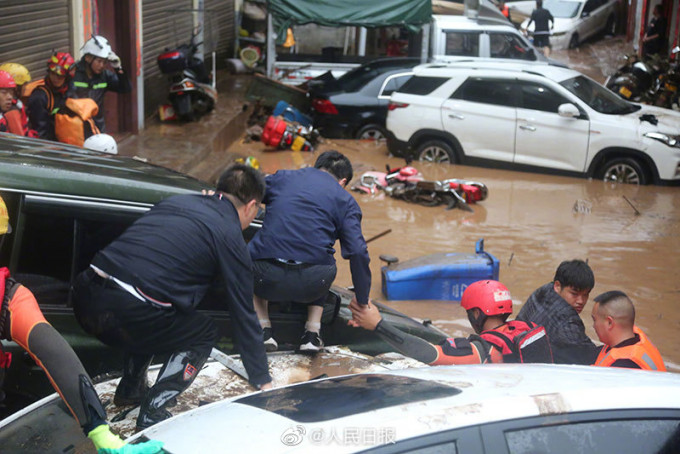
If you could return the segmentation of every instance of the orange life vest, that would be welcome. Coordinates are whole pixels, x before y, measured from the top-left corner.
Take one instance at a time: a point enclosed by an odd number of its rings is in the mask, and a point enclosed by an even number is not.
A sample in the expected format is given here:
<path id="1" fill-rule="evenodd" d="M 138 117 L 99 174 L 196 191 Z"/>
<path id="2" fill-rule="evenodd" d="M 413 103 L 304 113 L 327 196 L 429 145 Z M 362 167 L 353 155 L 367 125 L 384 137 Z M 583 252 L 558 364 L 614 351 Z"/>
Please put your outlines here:
<path id="1" fill-rule="evenodd" d="M 637 344 L 622 347 L 614 348 L 609 347 L 603 348 L 596 360 L 593 366 L 607 367 L 611 366 L 614 362 L 620 359 L 629 359 L 639 365 L 641 369 L 647 370 L 666 371 L 662 358 L 658 350 L 644 333 L 635 325 L 632 330 L 639 336 L 640 340 Z"/>
<path id="2" fill-rule="evenodd" d="M 509 8 L 507 5 L 504 5 L 503 9 L 501 11 L 503 15 L 507 18 L 509 18 L 510 13 Z"/>

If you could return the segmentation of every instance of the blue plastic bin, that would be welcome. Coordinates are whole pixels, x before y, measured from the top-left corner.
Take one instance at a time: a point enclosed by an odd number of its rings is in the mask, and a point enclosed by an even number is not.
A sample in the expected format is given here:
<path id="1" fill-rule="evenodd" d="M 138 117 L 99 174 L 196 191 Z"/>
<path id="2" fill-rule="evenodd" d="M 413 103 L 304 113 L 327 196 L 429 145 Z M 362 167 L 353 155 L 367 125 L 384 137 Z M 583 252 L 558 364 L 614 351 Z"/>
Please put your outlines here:
<path id="1" fill-rule="evenodd" d="M 483 243 L 484 239 L 479 239 L 476 244 L 476 250 L 475 254 L 463 253 L 441 253 L 429 255 L 384 267 L 381 269 L 383 293 L 388 300 L 441 300 L 460 301 L 463 292 L 467 286 L 474 282 L 487 279 L 498 280 L 499 274 L 499 260 L 491 254 L 484 251 Z"/>
<path id="2" fill-rule="evenodd" d="M 274 116 L 282 115 L 284 119 L 292 122 L 296 122 L 300 123 L 303 127 L 308 127 L 312 125 L 312 118 L 302 113 L 296 108 L 291 105 L 285 101 L 281 100 L 276 105 L 272 113 L 273 117 Z"/>

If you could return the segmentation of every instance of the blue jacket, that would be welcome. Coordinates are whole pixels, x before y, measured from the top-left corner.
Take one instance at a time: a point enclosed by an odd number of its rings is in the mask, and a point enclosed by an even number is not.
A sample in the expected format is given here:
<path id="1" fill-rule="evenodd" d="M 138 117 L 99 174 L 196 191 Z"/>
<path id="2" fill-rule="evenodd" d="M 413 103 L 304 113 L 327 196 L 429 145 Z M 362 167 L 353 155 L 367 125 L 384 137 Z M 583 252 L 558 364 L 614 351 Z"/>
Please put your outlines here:
<path id="1" fill-rule="evenodd" d="M 267 190 L 265 198 L 266 210 L 262 229 L 257 232 L 249 244 L 252 260 L 269 259 L 280 259 L 293 260 L 311 264 L 334 264 L 335 242 L 339 239 L 343 258 L 349 259 L 353 283 L 358 303 L 368 303 L 371 282 L 370 261 L 365 240 L 361 228 L 362 212 L 356 201 L 349 192 L 339 185 L 335 177 L 327 172 L 312 167 L 298 170 L 280 170 L 267 177 Z"/>

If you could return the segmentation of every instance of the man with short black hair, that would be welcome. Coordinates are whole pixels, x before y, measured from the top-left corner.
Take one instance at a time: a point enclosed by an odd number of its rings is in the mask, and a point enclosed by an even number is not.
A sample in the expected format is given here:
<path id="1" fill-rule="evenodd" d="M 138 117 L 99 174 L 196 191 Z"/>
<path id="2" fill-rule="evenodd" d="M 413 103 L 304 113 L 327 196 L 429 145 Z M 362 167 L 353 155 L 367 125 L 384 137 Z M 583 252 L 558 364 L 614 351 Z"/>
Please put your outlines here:
<path id="1" fill-rule="evenodd" d="M 595 283 L 593 272 L 587 263 L 581 260 L 562 261 L 557 269 L 553 281 L 544 285 L 536 290 L 528 299 L 518 314 L 517 320 L 528 321 L 545 327 L 550 341 L 555 363 L 564 364 L 578 364 L 589 365 L 593 364 L 600 350 L 585 333 L 585 326 L 579 315 L 588 301 L 589 295 Z"/>
<path id="2" fill-rule="evenodd" d="M 599 338 L 605 345 L 602 349 L 594 365 L 605 367 L 618 367 L 662 371 L 666 370 L 662 357 L 658 350 L 644 333 L 635 324 L 635 309 L 631 300 L 624 292 L 616 290 L 606 292 L 599 295 L 594 299 L 595 304 L 592 310 L 593 327 Z"/>
<path id="3" fill-rule="evenodd" d="M 543 51 L 544 55 L 548 57 L 550 53 L 550 32 L 554 26 L 555 21 L 550 11 L 544 8 L 542 0 L 536 0 L 536 9 L 533 10 L 529 21 L 527 24 L 527 30 L 531 23 L 535 23 L 534 32 L 534 38 L 533 43 L 535 47 Z"/>
<path id="4" fill-rule="evenodd" d="M 361 304 L 368 304 L 371 279 L 367 247 L 361 228 L 362 213 L 356 201 L 345 188 L 354 175 L 349 159 L 337 151 L 328 151 L 319 155 L 313 168 L 294 170 L 280 170 L 266 178 L 267 193 L 263 202 L 267 206 L 262 228 L 249 243 L 255 274 L 254 303 L 263 331 L 263 340 L 268 350 L 275 351 L 279 344 L 274 340 L 268 313 L 268 301 L 291 301 L 308 304 L 308 316 L 299 351 L 315 353 L 324 348 L 320 333 L 323 303 L 336 276 L 334 244 L 339 238 L 343 257 L 349 260 L 356 300 Z"/>
<path id="5" fill-rule="evenodd" d="M 252 306 L 253 290 L 252 264 L 242 232 L 254 219 L 265 193 L 265 182 L 258 170 L 238 163 L 227 169 L 220 179 L 215 193 L 208 196 L 197 194 L 176 195 L 161 201 L 132 225 L 117 239 L 97 254 L 89 268 L 78 276 L 74 288 L 74 310 L 78 320 L 85 330 L 107 344 L 123 350 L 125 354 L 123 375 L 113 400 L 117 405 L 142 404 L 136 426 L 145 428 L 171 416 L 165 408 L 170 401 L 186 389 L 198 374 L 219 337 L 218 327 L 212 318 L 195 310 L 213 284 L 219 282 L 226 294 L 234 335 L 251 383 L 263 390 L 271 387 L 266 356 L 261 340 L 261 330 Z M 157 354 L 170 354 L 169 358 L 162 366 L 155 385 L 147 391 L 146 372 L 152 357 Z"/>

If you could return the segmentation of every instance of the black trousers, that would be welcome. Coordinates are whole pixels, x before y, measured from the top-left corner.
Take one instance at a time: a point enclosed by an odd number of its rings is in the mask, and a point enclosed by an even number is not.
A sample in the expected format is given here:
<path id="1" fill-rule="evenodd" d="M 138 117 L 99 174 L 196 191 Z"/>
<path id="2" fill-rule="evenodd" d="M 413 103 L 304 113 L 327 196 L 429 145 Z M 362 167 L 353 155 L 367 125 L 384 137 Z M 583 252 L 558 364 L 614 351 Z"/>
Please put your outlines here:
<path id="1" fill-rule="evenodd" d="M 254 292 L 256 296 L 271 301 L 287 301 L 322 306 L 329 290 L 335 278 L 337 270 L 336 265 L 291 264 L 273 260 L 255 260 L 253 266 L 255 280 L 254 285 Z"/>
<path id="2" fill-rule="evenodd" d="M 209 352 L 219 338 L 219 330 L 214 320 L 208 316 L 195 311 L 187 312 L 158 308 L 135 297 L 112 281 L 104 279 L 89 269 L 78 276 L 74 285 L 73 301 L 76 318 L 85 331 L 108 345 L 133 355 L 154 355 L 169 354 L 191 350 L 201 353 Z"/>

